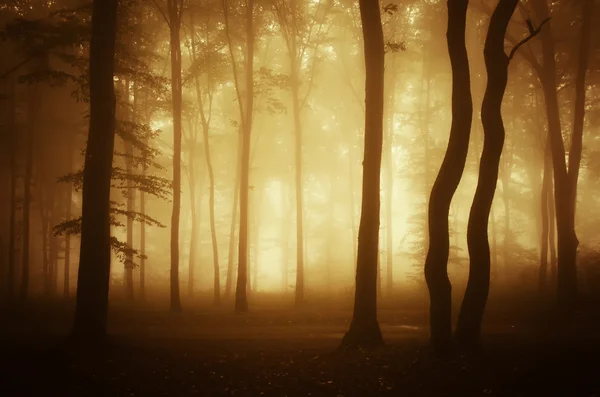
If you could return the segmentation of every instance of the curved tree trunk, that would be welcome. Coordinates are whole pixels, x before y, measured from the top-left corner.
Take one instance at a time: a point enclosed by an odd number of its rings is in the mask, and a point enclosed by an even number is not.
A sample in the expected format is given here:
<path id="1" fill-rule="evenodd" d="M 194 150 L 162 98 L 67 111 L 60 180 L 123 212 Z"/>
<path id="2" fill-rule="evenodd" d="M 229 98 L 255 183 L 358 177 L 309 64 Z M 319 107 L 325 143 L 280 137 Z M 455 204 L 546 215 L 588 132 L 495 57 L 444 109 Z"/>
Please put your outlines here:
<path id="1" fill-rule="evenodd" d="M 451 286 L 447 272 L 447 266 L 449 254 L 449 210 L 452 199 L 462 177 L 467 156 L 473 112 L 470 85 L 469 64 L 465 41 L 466 19 L 468 0 L 448 0 L 448 21 L 447 42 L 452 68 L 452 122 L 447 150 L 430 194 L 428 219 L 429 229 L 429 247 L 425 263 L 425 276 L 431 301 L 430 306 L 431 343 L 435 352 L 443 354 L 450 349 L 452 337 L 451 314 Z"/>
<path id="2" fill-rule="evenodd" d="M 173 120 L 173 135 L 174 139 L 173 154 L 173 204 L 171 220 L 171 227 L 170 250 L 171 259 L 170 270 L 170 308 L 171 312 L 181 312 L 181 304 L 179 288 L 179 234 L 180 218 L 181 196 L 181 152 L 182 130 L 182 103 L 181 54 L 180 32 L 182 7 L 179 0 L 167 0 L 169 18 L 171 57 L 172 114 Z"/>
<path id="3" fill-rule="evenodd" d="M 380 210 L 380 181 L 383 138 L 384 88 L 384 42 L 379 3 L 368 0 L 359 0 L 363 35 L 366 72 L 365 119 L 365 130 L 363 170 L 361 219 L 359 229 L 355 296 L 353 317 L 349 330 L 344 337 L 342 343 L 342 347 L 371 347 L 384 344 L 377 318 L 377 283 Z"/>
<path id="4" fill-rule="evenodd" d="M 458 342 L 469 347 L 476 346 L 480 340 L 481 324 L 489 292 L 490 270 L 490 256 L 488 236 L 488 221 L 498 178 L 499 164 L 504 143 L 505 133 L 501 111 L 502 102 L 507 82 L 509 59 L 504 50 L 505 35 L 509 23 L 519 0 L 500 0 L 491 18 L 484 48 L 484 55 L 488 79 L 481 112 L 484 135 L 483 151 L 481 157 L 478 182 L 469 217 L 467 236 L 468 249 L 470 257 L 469 277 L 465 294 L 459 315 L 456 333 Z"/>
<path id="5" fill-rule="evenodd" d="M 106 335 L 106 327 L 110 271 L 111 249 L 110 220 L 110 193 L 115 123 L 115 97 L 113 84 L 116 30 L 117 0 L 93 0 L 92 27 L 90 50 L 90 121 L 84 170 L 82 197 L 82 230 L 75 319 L 72 332 L 74 336 L 93 341 Z"/>

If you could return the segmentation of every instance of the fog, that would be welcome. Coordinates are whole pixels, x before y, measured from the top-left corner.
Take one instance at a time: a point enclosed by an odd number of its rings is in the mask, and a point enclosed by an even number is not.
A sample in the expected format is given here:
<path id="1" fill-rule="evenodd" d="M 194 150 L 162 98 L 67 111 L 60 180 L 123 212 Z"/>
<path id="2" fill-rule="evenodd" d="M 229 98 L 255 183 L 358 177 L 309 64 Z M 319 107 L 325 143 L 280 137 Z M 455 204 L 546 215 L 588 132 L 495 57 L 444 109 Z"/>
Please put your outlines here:
<path id="1" fill-rule="evenodd" d="M 170 395 L 245 396 L 548 395 L 589 396 L 598 394 L 600 246 L 600 182 L 599 86 L 600 72 L 599 12 L 593 0 L 404 1 L 334 0 L 11 0 L 0 3 L 0 234 L 0 353 L 6 360 L 6 382 L 0 382 L 0 395 Z"/>

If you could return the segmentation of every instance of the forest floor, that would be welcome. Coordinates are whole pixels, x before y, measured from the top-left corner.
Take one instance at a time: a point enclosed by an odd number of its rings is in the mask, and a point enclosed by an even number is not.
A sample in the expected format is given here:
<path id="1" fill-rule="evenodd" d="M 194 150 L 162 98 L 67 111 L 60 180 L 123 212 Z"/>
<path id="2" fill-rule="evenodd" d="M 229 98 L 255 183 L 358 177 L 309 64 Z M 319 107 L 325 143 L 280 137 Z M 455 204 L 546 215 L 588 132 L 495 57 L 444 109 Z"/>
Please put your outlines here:
<path id="1" fill-rule="evenodd" d="M 582 310 L 568 321 L 561 321 L 549 310 L 540 310 L 530 305 L 505 304 L 503 308 L 490 308 L 486 317 L 484 354 L 474 356 L 461 356 L 445 361 L 433 359 L 427 349 L 427 315 L 420 310 L 382 308 L 379 317 L 386 346 L 375 351 L 335 352 L 351 318 L 351 310 L 306 308 L 299 310 L 258 308 L 245 315 L 234 315 L 230 310 L 207 308 L 190 310 L 176 316 L 154 308 L 118 306 L 110 308 L 111 340 L 107 345 L 90 351 L 73 348 L 64 341 L 72 316 L 72 303 L 59 302 L 52 304 L 31 304 L 26 308 L 2 310 L 0 330 L 0 396 L 84 397 L 89 396 L 370 396 L 600 396 L 600 311 L 595 308 Z"/>

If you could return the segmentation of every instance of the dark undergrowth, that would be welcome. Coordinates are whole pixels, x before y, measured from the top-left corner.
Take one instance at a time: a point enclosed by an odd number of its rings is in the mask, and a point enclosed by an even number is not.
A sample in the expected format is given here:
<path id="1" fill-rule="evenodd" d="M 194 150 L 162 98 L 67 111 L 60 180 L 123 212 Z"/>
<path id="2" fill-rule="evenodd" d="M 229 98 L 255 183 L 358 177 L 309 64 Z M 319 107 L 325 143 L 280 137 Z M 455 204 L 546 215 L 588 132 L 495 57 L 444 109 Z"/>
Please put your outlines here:
<path id="1" fill-rule="evenodd" d="M 3 309 L 3 324 L 0 333 L 0 396 L 394 396 L 600 396 L 600 318 L 594 306 L 582 308 L 575 316 L 565 320 L 556 316 L 549 305 L 531 301 L 516 305 L 492 305 L 486 319 L 484 352 L 476 356 L 460 356 L 443 361 L 432 358 L 427 349 L 426 315 L 419 311 L 382 309 L 379 319 L 387 346 L 376 350 L 338 353 L 336 349 L 349 323 L 351 312 L 345 309 L 307 307 L 296 311 L 272 308 L 262 310 L 258 307 L 247 315 L 233 315 L 228 306 L 218 309 L 208 307 L 191 309 L 179 315 L 170 315 L 163 310 L 114 304 L 111 308 L 111 337 L 106 345 L 83 348 L 70 345 L 66 338 L 72 314 L 72 303 L 57 301 Z"/>

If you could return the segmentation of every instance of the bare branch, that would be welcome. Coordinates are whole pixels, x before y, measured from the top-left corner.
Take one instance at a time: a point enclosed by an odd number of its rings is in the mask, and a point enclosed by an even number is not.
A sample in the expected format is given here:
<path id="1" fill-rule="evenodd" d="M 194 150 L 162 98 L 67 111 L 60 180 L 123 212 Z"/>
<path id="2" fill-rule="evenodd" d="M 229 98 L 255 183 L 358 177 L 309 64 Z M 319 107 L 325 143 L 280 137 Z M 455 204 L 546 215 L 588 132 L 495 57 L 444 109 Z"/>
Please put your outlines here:
<path id="1" fill-rule="evenodd" d="M 154 5 L 157 10 L 161 15 L 170 29 L 171 25 L 171 24 L 169 19 L 165 13 L 156 0 L 150 0 L 150 2 Z"/>
<path id="2" fill-rule="evenodd" d="M 533 25 L 529 19 L 526 19 L 527 24 L 529 29 L 529 35 L 525 38 L 516 44 L 511 51 L 508 58 L 510 62 L 514 56 L 519 48 L 528 42 L 540 33 L 542 28 L 551 18 L 549 17 L 540 24 L 536 30 Z"/>

